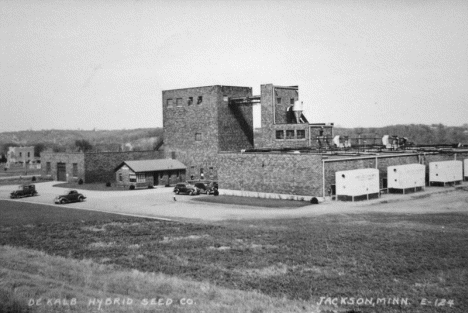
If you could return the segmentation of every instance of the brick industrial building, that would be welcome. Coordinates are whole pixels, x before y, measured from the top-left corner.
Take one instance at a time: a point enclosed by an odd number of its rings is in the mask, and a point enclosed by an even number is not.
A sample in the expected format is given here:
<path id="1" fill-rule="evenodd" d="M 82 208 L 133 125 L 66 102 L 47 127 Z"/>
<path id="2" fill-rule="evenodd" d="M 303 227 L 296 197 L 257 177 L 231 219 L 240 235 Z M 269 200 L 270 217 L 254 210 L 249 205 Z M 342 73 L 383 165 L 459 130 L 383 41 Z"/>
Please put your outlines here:
<path id="1" fill-rule="evenodd" d="M 86 182 L 96 182 L 119 181 L 119 172 L 117 168 L 127 161 L 140 160 L 173 159 L 183 164 L 175 172 L 170 164 L 167 169 L 159 166 L 170 162 L 161 162 L 154 168 L 145 168 L 139 174 L 157 185 L 169 185 L 182 180 L 218 180 L 220 189 L 234 194 L 256 196 L 301 198 L 326 196 L 329 188 L 335 184 L 335 172 L 340 171 L 369 168 L 377 168 L 381 173 L 380 183 L 383 187 L 388 166 L 419 163 L 428 166 L 430 162 L 467 158 L 467 153 L 456 149 L 441 152 L 407 151 L 379 151 L 371 153 L 344 154 L 332 147 L 333 123 L 311 123 L 302 112 L 302 104 L 297 86 L 276 86 L 272 84 L 261 85 L 261 95 L 252 95 L 252 87 L 219 86 L 221 85 L 169 90 L 162 91 L 163 109 L 164 151 L 84 153 L 41 153 L 43 175 L 51 175 L 54 179 L 72 181 L 81 178 Z M 259 129 L 254 129 L 253 105 L 260 105 L 261 124 Z"/>
<path id="2" fill-rule="evenodd" d="M 251 87 L 213 86 L 168 90 L 163 91 L 163 110 L 164 138 L 166 155 L 178 160 L 187 166 L 187 177 L 194 179 L 213 179 L 219 182 L 220 189 L 240 191 L 236 194 L 254 195 L 265 194 L 272 196 L 280 194 L 299 198 L 303 196 L 325 196 L 329 187 L 335 184 L 335 172 L 345 170 L 368 168 L 377 168 L 380 172 L 382 185 L 388 166 L 417 163 L 424 164 L 428 167 L 429 162 L 448 160 L 467 157 L 465 152 L 450 151 L 429 153 L 425 152 L 384 152 L 343 156 L 337 153 L 326 153 L 322 148 L 329 146 L 333 131 L 333 123 L 309 123 L 308 119 L 303 115 L 297 86 L 278 86 L 267 84 L 261 86 L 261 95 L 253 96 Z M 261 105 L 261 129 L 253 131 L 253 107 L 256 103 Z"/>

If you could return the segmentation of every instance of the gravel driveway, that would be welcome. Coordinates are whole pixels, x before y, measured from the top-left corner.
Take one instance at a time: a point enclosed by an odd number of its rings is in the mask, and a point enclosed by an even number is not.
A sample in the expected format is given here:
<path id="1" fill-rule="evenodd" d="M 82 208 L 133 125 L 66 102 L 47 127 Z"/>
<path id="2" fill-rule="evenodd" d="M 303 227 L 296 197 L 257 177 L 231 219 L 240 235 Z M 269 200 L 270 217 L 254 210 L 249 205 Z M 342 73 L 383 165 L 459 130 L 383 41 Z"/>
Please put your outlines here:
<path id="1" fill-rule="evenodd" d="M 197 201 L 190 201 L 194 196 L 184 195 L 174 195 L 171 188 L 159 188 L 128 191 L 96 191 L 80 190 L 87 198 L 85 202 L 60 205 L 56 206 L 91 210 L 157 218 L 165 218 L 179 220 L 201 220 L 212 221 L 234 219 L 278 218 L 311 216 L 325 214 L 334 214 L 376 212 L 405 213 L 468 212 L 468 183 L 459 187 L 429 187 L 423 192 L 405 195 L 383 195 L 380 199 L 355 203 L 347 202 L 326 201 L 317 205 L 311 205 L 298 208 L 270 209 L 246 206 L 208 203 Z M 55 196 L 65 193 L 67 189 L 52 186 L 59 182 L 45 182 L 35 184 L 40 196 L 11 200 L 54 205 Z M 17 186 L 0 186 L 0 199 L 9 199 L 9 193 Z M 213 197 L 201 195 L 196 197 Z"/>

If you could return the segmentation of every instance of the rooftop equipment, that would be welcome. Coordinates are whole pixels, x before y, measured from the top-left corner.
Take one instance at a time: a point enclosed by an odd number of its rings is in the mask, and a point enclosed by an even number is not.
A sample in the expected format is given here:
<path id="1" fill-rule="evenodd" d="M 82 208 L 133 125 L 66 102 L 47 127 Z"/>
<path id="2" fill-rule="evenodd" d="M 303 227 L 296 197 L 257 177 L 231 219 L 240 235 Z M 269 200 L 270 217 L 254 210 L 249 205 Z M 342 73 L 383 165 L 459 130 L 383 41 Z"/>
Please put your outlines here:
<path id="1" fill-rule="evenodd" d="M 441 184 L 445 186 L 446 183 L 460 183 L 463 179 L 463 165 L 462 161 L 442 161 L 438 162 L 433 162 L 429 163 L 429 185 L 437 184 Z"/>
<path id="2" fill-rule="evenodd" d="M 296 101 L 295 101 L 292 109 L 296 120 L 296 123 L 304 123 L 304 121 L 302 118 L 303 106 L 303 102 L 298 100 Z"/>
<path id="3" fill-rule="evenodd" d="M 356 169 L 358 170 L 340 171 L 335 173 L 336 189 L 336 200 L 352 201 L 367 200 L 379 197 L 380 192 L 379 175 L 379 169 Z"/>
<path id="4" fill-rule="evenodd" d="M 425 174 L 426 170 L 425 165 L 419 164 L 406 164 L 408 165 L 391 166 L 387 168 L 387 186 L 390 193 L 401 193 L 405 194 L 409 191 L 414 191 L 423 190 L 425 186 Z"/>

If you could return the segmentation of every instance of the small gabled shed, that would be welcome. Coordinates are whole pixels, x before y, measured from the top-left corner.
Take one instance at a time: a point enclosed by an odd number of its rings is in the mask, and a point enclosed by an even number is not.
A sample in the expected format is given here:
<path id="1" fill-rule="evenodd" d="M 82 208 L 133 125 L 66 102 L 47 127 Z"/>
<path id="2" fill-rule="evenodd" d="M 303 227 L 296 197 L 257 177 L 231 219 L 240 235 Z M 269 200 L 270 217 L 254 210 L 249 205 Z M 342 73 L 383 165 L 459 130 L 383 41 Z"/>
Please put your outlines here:
<path id="1" fill-rule="evenodd" d="M 178 160 L 170 159 L 156 159 L 154 160 L 137 160 L 125 161 L 115 168 L 115 176 L 117 185 L 126 186 L 134 185 L 136 187 L 140 187 L 155 186 L 159 185 L 163 186 L 174 185 L 179 182 L 186 181 L 186 166 Z"/>

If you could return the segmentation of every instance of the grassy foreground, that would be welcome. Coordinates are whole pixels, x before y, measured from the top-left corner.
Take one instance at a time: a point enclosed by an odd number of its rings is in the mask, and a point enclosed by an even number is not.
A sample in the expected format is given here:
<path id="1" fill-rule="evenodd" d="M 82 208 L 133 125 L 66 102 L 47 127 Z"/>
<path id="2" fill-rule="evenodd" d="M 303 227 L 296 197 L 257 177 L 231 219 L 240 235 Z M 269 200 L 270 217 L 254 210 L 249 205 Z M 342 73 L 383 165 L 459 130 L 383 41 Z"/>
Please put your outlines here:
<path id="1" fill-rule="evenodd" d="M 358 312 L 466 312 L 468 307 L 468 214 L 361 214 L 321 216 L 310 218 L 274 220 L 232 221 L 214 224 L 182 224 L 61 208 L 42 206 L 10 201 L 0 201 L 0 214 L 5 218 L 0 220 L 0 244 L 43 251 L 49 255 L 66 258 L 64 262 L 92 263 L 97 268 L 107 269 L 102 275 L 112 277 L 113 271 L 147 273 L 159 273 L 180 279 L 182 285 L 190 281 L 204 282 L 216 291 L 239 289 L 246 305 L 237 311 L 238 302 L 224 309 L 217 309 L 224 297 L 208 299 L 207 308 L 196 312 L 274 312 L 267 304 L 271 303 L 274 308 L 284 302 L 281 312 L 311 311 L 316 303 L 337 303 L 336 309 L 343 312 L 354 310 Z M 91 293 L 126 295 L 130 294 L 136 298 L 148 297 L 143 287 L 134 287 L 135 293 L 119 289 L 131 284 L 121 280 L 93 289 L 91 284 L 82 286 L 83 297 L 91 287 Z M 84 269 L 67 268 L 56 278 L 57 282 L 75 280 Z M 193 297 L 170 283 L 167 288 L 175 293 L 154 292 L 160 297 Z M 15 265 L 2 269 L 2 277 L 8 277 L 15 266 L 27 267 L 29 256 L 11 258 L 25 261 L 24 266 Z M 31 287 L 37 297 L 48 291 L 46 279 L 43 284 Z M 263 295 L 266 303 L 256 302 L 245 295 L 250 293 Z M 26 279 L 21 283 L 5 289 L 13 291 L 28 285 Z M 77 289 L 72 288 L 69 295 L 77 294 Z M 19 276 L 4 281 L 16 282 Z M 61 266 L 51 265 L 51 272 Z"/>
<path id="2" fill-rule="evenodd" d="M 254 292 L 249 292 L 218 287 L 206 282 L 198 282 L 171 277 L 167 275 L 120 269 L 113 265 L 103 265 L 87 260 L 72 260 L 67 258 L 52 256 L 32 250 L 5 246 L 0 246 L 1 277 L 0 290 L 0 312 L 106 312 L 265 312 L 316 312 L 316 306 L 303 301 L 273 298 Z"/>

